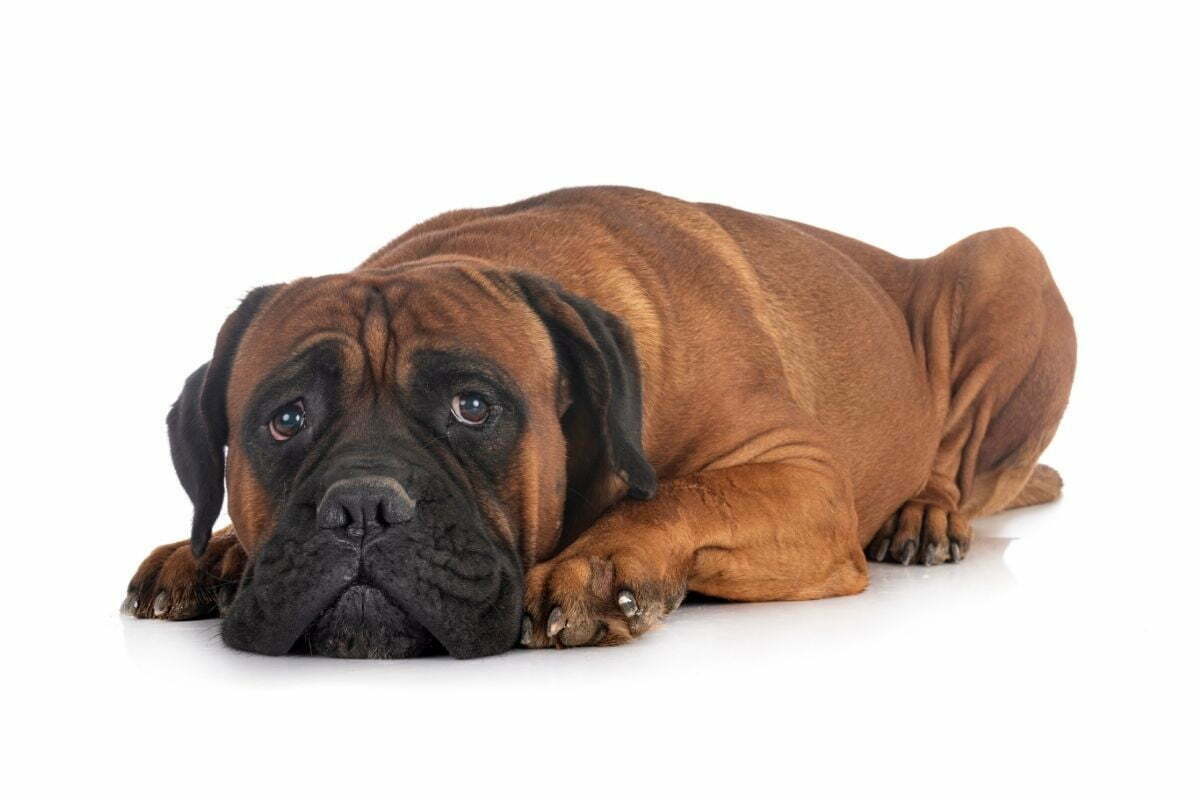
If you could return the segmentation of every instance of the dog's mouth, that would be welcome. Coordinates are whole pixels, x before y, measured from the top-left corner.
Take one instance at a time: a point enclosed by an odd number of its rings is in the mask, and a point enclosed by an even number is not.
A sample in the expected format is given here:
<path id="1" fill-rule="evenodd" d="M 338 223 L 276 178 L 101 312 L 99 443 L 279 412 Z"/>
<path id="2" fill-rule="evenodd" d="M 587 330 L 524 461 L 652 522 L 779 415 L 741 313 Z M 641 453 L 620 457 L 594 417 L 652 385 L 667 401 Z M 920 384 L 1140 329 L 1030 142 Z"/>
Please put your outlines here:
<path id="1" fill-rule="evenodd" d="M 362 583 L 354 583 L 346 588 L 333 604 L 317 617 L 292 648 L 293 653 L 345 658 L 365 658 L 384 659 L 407 658 L 444 653 L 445 649 L 432 634 L 401 608 L 389 601 L 384 593 L 376 587 Z"/>
<path id="2" fill-rule="evenodd" d="M 402 515 L 373 494 L 382 483 L 373 481 L 354 484 L 369 491 L 364 502 L 357 494 L 340 501 L 352 509 L 339 517 L 296 503 L 246 568 L 237 593 L 222 623 L 222 639 L 235 648 L 270 655 L 294 653 L 353 658 L 406 658 L 443 653 L 462 659 L 499 653 L 517 644 L 524 586 L 518 554 L 469 515 L 470 505 L 435 502 L 439 498 L 421 495 L 423 502 Z"/>

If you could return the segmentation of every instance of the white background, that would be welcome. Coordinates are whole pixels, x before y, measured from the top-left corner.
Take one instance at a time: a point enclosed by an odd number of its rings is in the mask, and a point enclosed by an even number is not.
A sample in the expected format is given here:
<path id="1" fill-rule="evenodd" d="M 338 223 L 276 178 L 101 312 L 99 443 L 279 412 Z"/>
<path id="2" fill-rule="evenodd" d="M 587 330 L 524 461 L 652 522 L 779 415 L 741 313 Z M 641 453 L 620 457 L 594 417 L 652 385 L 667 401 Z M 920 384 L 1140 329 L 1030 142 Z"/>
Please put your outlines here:
<path id="1" fill-rule="evenodd" d="M 87 793 L 133 797 L 340 796 L 831 796 L 1194 795 L 1196 750 L 1196 512 L 1197 27 L 1179 3 L 882 7 L 843 3 L 660 7 L 649 4 L 445 5 L 446 11 L 208 3 L 6 4 L 0 15 L 0 267 L 2 271 L 4 574 L 3 772 L 11 797 Z M 967 563 L 930 569 L 873 566 L 874 586 L 858 597 L 802 604 L 685 606 L 663 629 L 624 649 L 513 653 L 479 661 L 354 662 L 253 657 L 222 648 L 213 623 L 133 622 L 115 613 L 132 570 L 153 545 L 185 537 L 191 511 L 170 467 L 163 418 L 185 375 L 208 357 L 218 325 L 251 286 L 348 269 L 407 226 L 448 208 L 506 202 L 563 185 L 626 183 L 811 222 L 912 257 L 931 254 L 977 229 L 1015 224 L 1043 248 L 1076 320 L 1081 349 L 1072 405 L 1046 459 L 1065 475 L 1066 497 L 1056 505 L 984 520 Z"/>

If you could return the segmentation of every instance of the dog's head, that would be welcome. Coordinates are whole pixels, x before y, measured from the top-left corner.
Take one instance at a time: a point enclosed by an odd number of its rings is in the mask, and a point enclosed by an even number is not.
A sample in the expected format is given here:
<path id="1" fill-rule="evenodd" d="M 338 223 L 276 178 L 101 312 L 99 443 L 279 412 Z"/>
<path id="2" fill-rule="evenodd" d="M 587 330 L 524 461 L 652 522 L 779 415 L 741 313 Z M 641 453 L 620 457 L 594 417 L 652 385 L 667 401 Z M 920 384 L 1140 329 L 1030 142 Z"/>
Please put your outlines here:
<path id="1" fill-rule="evenodd" d="M 519 636 L 523 568 L 543 558 L 621 496 L 650 497 L 656 478 L 642 451 L 640 378 L 632 340 L 621 320 L 539 276 L 467 265 L 442 264 L 305 279 L 252 291 L 221 328 L 211 361 L 191 374 L 168 417 L 172 456 L 180 479 L 194 505 L 192 544 L 197 555 L 205 549 L 228 484 L 230 517 L 251 561 L 223 626 L 224 640 L 234 647 L 273 655 L 296 651 L 334 655 L 404 657 L 445 650 L 457 657 L 482 656 L 510 648 Z"/>

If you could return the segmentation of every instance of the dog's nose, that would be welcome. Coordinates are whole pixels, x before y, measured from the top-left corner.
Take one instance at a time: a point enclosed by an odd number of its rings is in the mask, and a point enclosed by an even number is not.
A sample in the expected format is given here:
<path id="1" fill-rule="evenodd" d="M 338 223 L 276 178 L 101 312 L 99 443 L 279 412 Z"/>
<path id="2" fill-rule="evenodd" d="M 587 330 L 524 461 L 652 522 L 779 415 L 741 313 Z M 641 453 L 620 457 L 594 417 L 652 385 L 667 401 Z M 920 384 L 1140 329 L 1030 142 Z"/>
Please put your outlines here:
<path id="1" fill-rule="evenodd" d="M 392 478 L 382 477 L 361 477 L 338 480 L 330 486 L 318 506 L 317 518 L 320 528 L 344 529 L 357 534 L 372 528 L 380 528 L 401 523 L 412 519 L 415 511 L 415 503 L 400 483 Z"/>

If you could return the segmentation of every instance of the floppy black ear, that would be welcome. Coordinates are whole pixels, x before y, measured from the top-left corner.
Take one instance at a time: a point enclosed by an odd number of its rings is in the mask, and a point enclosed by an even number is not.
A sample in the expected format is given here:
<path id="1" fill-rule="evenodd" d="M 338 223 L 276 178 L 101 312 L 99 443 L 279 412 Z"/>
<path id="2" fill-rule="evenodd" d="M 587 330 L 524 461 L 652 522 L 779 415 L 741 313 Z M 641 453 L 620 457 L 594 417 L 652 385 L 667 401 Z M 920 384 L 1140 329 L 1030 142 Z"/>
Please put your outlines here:
<path id="1" fill-rule="evenodd" d="M 568 377 L 572 392 L 572 409 L 578 418 L 564 424 L 564 428 L 582 428 L 593 437 L 598 437 L 606 464 L 628 485 L 628 496 L 638 499 L 650 499 L 658 489 L 656 476 L 643 451 L 642 440 L 643 407 L 640 370 L 632 337 L 624 322 L 591 301 L 571 293 L 545 278 L 516 272 L 514 277 L 529 304 L 542 320 L 551 334 L 561 367 Z"/>
<path id="2" fill-rule="evenodd" d="M 218 335 L 212 359 L 192 373 L 185 382 L 182 392 L 166 416 L 172 460 L 178 477 L 193 504 L 193 520 L 191 532 L 192 551 L 197 557 L 203 553 L 211 536 L 212 528 L 220 512 L 224 497 L 225 446 L 228 440 L 228 422 L 226 414 L 226 390 L 233 359 L 244 332 L 259 309 L 279 286 L 258 287 L 251 291 L 224 323 Z"/>

